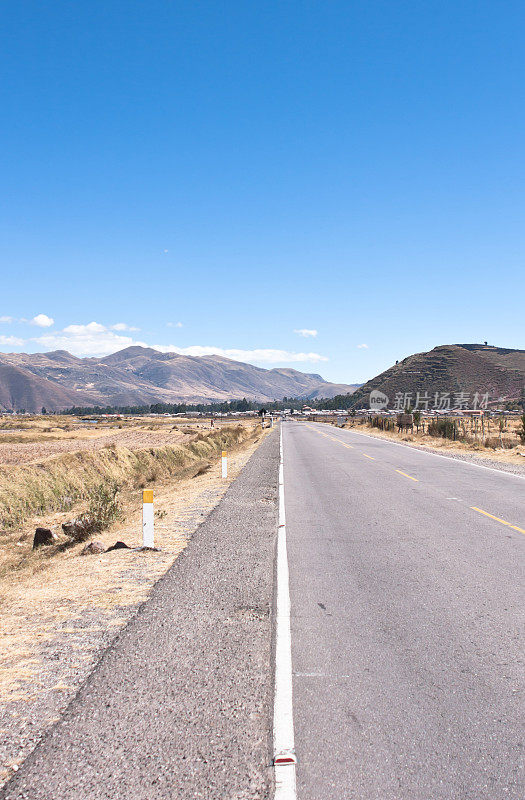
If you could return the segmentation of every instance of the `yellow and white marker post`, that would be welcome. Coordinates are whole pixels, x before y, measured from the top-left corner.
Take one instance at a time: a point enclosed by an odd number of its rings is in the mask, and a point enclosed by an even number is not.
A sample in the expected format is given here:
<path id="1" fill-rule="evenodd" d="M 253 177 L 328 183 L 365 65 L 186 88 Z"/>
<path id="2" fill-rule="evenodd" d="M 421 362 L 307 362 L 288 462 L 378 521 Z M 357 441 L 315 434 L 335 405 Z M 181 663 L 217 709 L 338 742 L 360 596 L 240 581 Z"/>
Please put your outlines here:
<path id="1" fill-rule="evenodd" d="M 222 451 L 222 479 L 227 478 L 228 471 L 227 470 L 227 455 L 226 451 Z"/>
<path id="2" fill-rule="evenodd" d="M 143 547 L 154 547 L 154 517 L 153 494 L 153 490 L 143 490 L 143 513 L 142 517 L 143 523 Z"/>

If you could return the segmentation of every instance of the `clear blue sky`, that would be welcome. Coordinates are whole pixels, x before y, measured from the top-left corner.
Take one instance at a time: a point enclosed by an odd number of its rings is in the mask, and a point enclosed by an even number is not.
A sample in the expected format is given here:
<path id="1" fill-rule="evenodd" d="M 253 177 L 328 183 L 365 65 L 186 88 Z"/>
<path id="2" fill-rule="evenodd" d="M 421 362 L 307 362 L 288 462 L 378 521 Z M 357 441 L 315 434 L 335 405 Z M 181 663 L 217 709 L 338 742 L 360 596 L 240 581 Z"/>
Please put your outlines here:
<path id="1" fill-rule="evenodd" d="M 136 341 L 199 353 L 208 347 L 266 366 L 288 365 L 341 382 L 363 381 L 408 354 L 446 343 L 480 341 L 525 348 L 525 173 L 525 7 L 522 2 L 296 0 L 223 1 L 54 0 L 50 2 L 4 2 L 0 12 L 1 126 L 0 350 L 29 351 L 63 348 L 79 353 L 102 354 Z"/>

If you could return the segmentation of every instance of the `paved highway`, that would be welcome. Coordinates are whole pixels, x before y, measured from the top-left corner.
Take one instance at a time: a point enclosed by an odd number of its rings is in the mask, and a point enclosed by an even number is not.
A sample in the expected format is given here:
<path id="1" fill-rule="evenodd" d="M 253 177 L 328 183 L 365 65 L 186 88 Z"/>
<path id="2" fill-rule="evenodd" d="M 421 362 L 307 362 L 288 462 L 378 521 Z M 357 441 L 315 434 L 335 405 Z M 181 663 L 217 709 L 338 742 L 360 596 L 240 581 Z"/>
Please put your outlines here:
<path id="1" fill-rule="evenodd" d="M 523 593 L 521 579 L 525 541 L 525 479 L 324 425 L 283 424 L 284 499 L 289 572 L 294 727 L 297 758 L 297 800 L 524 800 L 522 719 L 523 711 Z M 272 430 L 224 498 L 104 657 L 63 715 L 0 794 L 1 800 L 257 800 L 274 798 L 272 759 L 273 664 L 272 659 L 275 542 L 277 527 L 279 433 Z"/>
<path id="2" fill-rule="evenodd" d="M 525 480 L 510 474 L 486 469 L 321 424 L 285 423 L 283 427 L 285 498 L 290 579 L 294 710 L 298 800 L 523 800 L 525 793 L 523 770 L 523 598 L 522 568 L 525 543 Z"/>

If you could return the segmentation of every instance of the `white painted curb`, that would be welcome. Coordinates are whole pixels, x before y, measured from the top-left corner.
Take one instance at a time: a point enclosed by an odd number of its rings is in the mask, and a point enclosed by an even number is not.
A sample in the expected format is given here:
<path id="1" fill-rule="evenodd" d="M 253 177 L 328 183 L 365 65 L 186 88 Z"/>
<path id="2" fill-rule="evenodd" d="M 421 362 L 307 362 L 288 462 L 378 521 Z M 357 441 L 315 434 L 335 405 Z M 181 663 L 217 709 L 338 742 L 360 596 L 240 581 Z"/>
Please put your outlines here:
<path id="1" fill-rule="evenodd" d="M 273 729 L 274 747 L 275 785 L 275 800 L 296 800 L 296 786 L 293 711 L 290 607 L 289 578 L 286 539 L 286 526 L 284 492 L 283 441 L 281 422 L 280 437 L 279 489 L 279 500 L 277 556 L 276 635 L 274 717 Z"/>

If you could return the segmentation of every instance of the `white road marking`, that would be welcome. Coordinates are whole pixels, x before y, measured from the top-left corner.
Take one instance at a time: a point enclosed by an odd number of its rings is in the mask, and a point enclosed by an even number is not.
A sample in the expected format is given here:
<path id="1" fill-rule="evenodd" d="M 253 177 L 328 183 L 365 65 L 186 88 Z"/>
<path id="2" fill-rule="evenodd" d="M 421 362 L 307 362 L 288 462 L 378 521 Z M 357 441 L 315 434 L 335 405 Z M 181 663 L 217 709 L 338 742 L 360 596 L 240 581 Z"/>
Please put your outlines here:
<path id="1" fill-rule="evenodd" d="M 470 461 L 455 458 L 451 456 L 431 452 L 417 446 L 410 446 L 410 445 L 371 435 L 351 428 L 352 429 L 339 429 L 355 434 L 364 436 L 371 440 L 405 448 L 408 448 L 413 451 L 421 454 L 445 459 L 456 463 L 483 469 L 497 473 L 512 478 L 517 478 L 521 480 L 525 480 L 525 476 L 509 472 L 501 469 L 490 467 Z M 314 423 L 317 424 L 324 424 L 322 423 Z"/>
<path id="2" fill-rule="evenodd" d="M 296 785 L 292 685 L 292 668 L 290 610 L 289 577 L 286 541 L 286 527 L 284 493 L 283 442 L 281 422 L 280 439 L 279 489 L 279 508 L 277 554 L 276 638 L 274 714 L 273 729 L 275 776 L 275 800 L 296 800 Z"/>
<path id="3" fill-rule="evenodd" d="M 299 677 L 304 677 L 325 678 L 332 679 L 351 678 L 355 676 L 344 674 L 340 674 L 342 675 L 314 672 L 309 673 L 307 672 L 293 672 L 294 676 Z"/>

